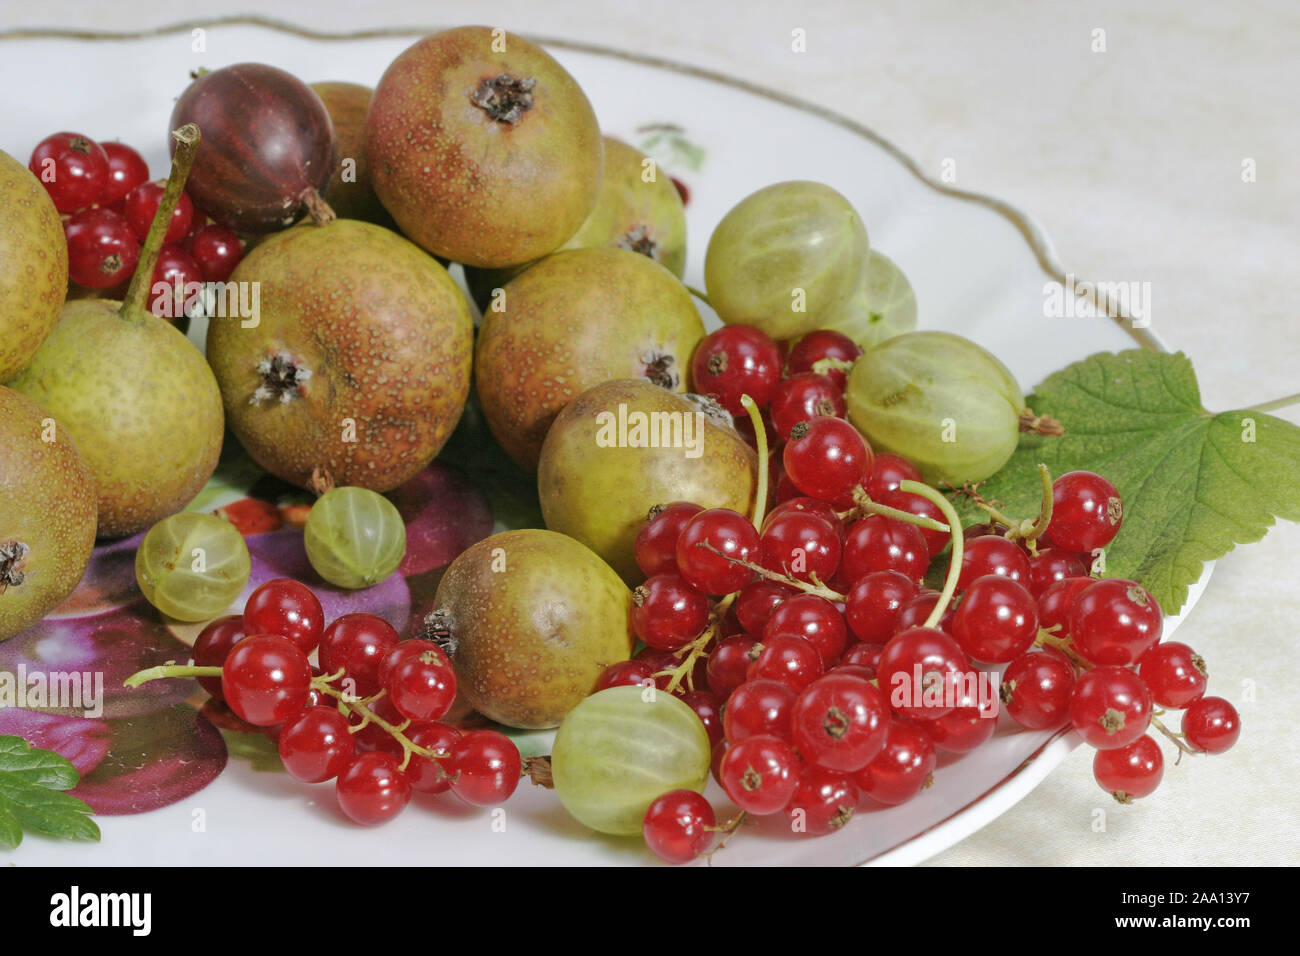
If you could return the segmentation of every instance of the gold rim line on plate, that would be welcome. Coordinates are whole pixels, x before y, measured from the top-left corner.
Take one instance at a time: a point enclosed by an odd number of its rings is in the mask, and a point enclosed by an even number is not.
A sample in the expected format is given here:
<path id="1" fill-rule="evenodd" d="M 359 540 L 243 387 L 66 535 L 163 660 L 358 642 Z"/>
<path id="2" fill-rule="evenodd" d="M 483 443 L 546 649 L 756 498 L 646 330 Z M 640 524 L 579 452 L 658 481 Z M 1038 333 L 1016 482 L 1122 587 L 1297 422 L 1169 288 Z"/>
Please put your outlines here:
<path id="1" fill-rule="evenodd" d="M 740 78 L 660 57 L 575 40 L 520 34 L 539 45 L 619 59 L 713 82 L 808 113 L 862 137 L 886 151 L 926 186 L 947 196 L 981 205 L 1003 216 L 1023 235 L 1044 274 L 1065 288 L 1073 281 L 1076 296 L 1092 303 L 1097 312 L 1111 318 L 1142 347 L 1157 351 L 1170 351 L 1163 341 L 1150 329 L 1137 327 L 1121 305 L 1097 290 L 1097 285 L 1068 272 L 1060 263 L 1045 233 L 1025 214 L 1012 205 L 988 195 L 954 188 L 927 175 L 915 160 L 889 140 L 863 124 L 824 107 Z M 232 26 L 251 26 L 273 30 L 310 40 L 333 42 L 425 36 L 446 27 L 394 27 L 338 32 L 314 30 L 260 15 L 234 15 L 226 17 L 185 21 L 133 31 L 89 31 L 55 28 L 17 28 L 0 32 L 0 41 L 43 39 L 107 42 L 147 39 L 202 29 Z"/>

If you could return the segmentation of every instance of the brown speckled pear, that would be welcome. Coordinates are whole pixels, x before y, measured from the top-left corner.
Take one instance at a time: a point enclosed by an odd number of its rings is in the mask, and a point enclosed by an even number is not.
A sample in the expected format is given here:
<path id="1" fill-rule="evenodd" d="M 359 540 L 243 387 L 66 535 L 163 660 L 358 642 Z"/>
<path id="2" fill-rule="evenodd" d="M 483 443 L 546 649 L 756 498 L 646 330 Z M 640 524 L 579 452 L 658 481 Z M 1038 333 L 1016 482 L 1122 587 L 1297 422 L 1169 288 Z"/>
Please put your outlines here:
<path id="1" fill-rule="evenodd" d="M 396 58 L 378 83 L 366 121 L 366 148 L 374 190 L 406 235 L 429 252 L 475 267 L 498 268 L 529 262 L 557 249 L 577 231 L 596 204 L 602 176 L 603 145 L 594 110 L 573 77 L 544 50 L 518 36 L 486 27 L 461 27 L 423 38 Z"/>
<path id="2" fill-rule="evenodd" d="M 473 327 L 469 304 L 447 272 L 433 258 L 397 234 L 369 223 L 339 219 L 325 225 L 305 224 L 266 239 L 237 266 L 232 280 L 259 284 L 260 308 L 258 325 L 246 328 L 239 320 L 218 320 L 209 324 L 207 355 L 221 388 L 230 427 L 255 460 L 269 472 L 307 488 L 317 468 L 339 485 L 357 485 L 381 492 L 400 486 L 425 467 L 443 446 L 460 417 L 469 390 Z"/>
<path id="3" fill-rule="evenodd" d="M 28 169 L 7 153 L 0 151 L 0 382 L 6 381 L 26 365 L 57 322 L 67 293 L 68 271 L 67 246 L 60 217 L 46 190 Z"/>
<path id="4" fill-rule="evenodd" d="M 364 152 L 364 129 L 366 116 L 373 93 L 371 88 L 354 83 L 329 81 L 310 84 L 311 88 L 324 103 L 334 127 L 338 151 L 339 164 L 322 194 L 338 218 L 357 219 L 396 229 L 396 225 L 375 194 L 370 180 L 369 165 Z"/>
<path id="5" fill-rule="evenodd" d="M 591 388 L 567 406 L 554 421 L 543 446 L 538 472 L 539 501 L 547 527 L 575 538 L 595 551 L 630 584 L 645 580 L 635 561 L 634 541 L 651 507 L 676 501 L 691 501 L 705 508 L 727 508 L 749 515 L 756 486 L 757 455 L 730 425 L 713 420 L 696 402 L 640 380 L 615 380 Z M 689 430 L 671 431 L 674 422 L 685 424 L 689 415 Z M 648 447 L 655 432 L 664 436 L 657 447 Z"/>
<path id="6" fill-rule="evenodd" d="M 499 533 L 474 544 L 453 561 L 439 583 L 429 623 L 439 638 L 446 639 L 462 694 L 479 713 L 507 726 L 525 729 L 555 728 L 572 708 L 593 692 L 601 672 L 609 665 L 629 659 L 635 641 L 630 629 L 631 592 L 613 571 L 588 548 L 566 536 L 543 530 L 529 529 Z"/>
<path id="7" fill-rule="evenodd" d="M 75 448 L 72 439 L 49 413 L 22 394 L 0 385 L 0 527 L 0 641 L 6 640 L 43 618 L 77 587 L 89 560 L 95 542 L 97 503 L 93 477 Z"/>
<path id="8" fill-rule="evenodd" d="M 644 256 L 611 247 L 564 251 L 545 258 L 509 283 L 496 305 L 486 310 L 475 353 L 475 381 L 480 402 L 493 435 L 521 467 L 534 473 L 547 431 L 561 409 L 586 389 L 612 379 L 640 377 L 674 391 L 685 391 L 690 358 L 706 331 L 689 292 L 669 271 Z"/>

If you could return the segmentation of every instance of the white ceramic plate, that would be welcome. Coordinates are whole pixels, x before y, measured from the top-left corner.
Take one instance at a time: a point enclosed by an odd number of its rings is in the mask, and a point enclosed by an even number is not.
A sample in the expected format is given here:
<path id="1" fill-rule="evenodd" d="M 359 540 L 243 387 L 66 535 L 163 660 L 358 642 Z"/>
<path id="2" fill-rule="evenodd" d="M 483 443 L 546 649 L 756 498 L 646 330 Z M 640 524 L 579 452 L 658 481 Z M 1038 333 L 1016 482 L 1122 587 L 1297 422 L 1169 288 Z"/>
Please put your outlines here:
<path id="1" fill-rule="evenodd" d="M 1001 357 L 1028 390 L 1048 373 L 1094 352 L 1161 343 L 1110 318 L 1046 318 L 1043 304 L 1047 288 L 1065 278 L 1045 237 L 1025 216 L 995 200 L 958 192 L 927 179 L 910 160 L 866 128 L 783 96 L 671 63 L 564 43 L 549 45 L 589 94 L 605 131 L 638 145 L 654 134 L 647 127 L 670 125 L 654 150 L 664 168 L 690 186 L 688 283 L 702 288 L 703 252 L 712 227 L 733 204 L 762 185 L 797 178 L 827 182 L 850 198 L 867 222 L 872 244 L 892 257 L 911 279 L 918 296 L 921 327 L 963 333 Z M 551 793 L 524 785 L 501 812 L 472 810 L 444 797 L 411 809 L 377 832 L 358 828 L 340 818 L 330 787 L 306 787 L 281 774 L 258 773 L 234 758 L 216 782 L 187 800 L 148 814 L 99 818 L 104 840 L 98 847 L 31 838 L 9 859 L 16 864 L 353 865 L 638 864 L 655 860 L 639 841 L 600 837 L 570 819 Z M 245 20 L 201 25 L 204 53 L 191 24 L 127 39 L 0 35 L 0 89 L 23 89 L 39 74 L 41 96 L 8 98 L 0 125 L 0 147 L 24 159 L 38 139 L 57 129 L 75 129 L 103 139 L 118 138 L 144 151 L 156 176 L 165 171 L 167 120 L 191 70 L 248 61 L 272 62 L 307 81 L 346 80 L 374 86 L 390 61 L 423 31 L 340 40 Z M 859 813 L 841 833 L 816 839 L 794 837 L 775 819 L 745 829 L 712 859 L 714 864 L 914 864 L 961 840 L 1004 812 L 1040 782 L 1079 743 L 1073 734 L 1025 732 L 1006 725 L 983 747 L 963 759 L 941 761 L 934 786 L 901 808 Z M 1210 567 L 1189 595 L 1188 608 L 1197 600 L 1210 574 Z M 727 805 L 719 789 L 710 783 L 715 806 Z M 685 149 L 670 146 L 675 135 L 697 150 Z M 192 826 L 201 809 L 206 829 Z"/>

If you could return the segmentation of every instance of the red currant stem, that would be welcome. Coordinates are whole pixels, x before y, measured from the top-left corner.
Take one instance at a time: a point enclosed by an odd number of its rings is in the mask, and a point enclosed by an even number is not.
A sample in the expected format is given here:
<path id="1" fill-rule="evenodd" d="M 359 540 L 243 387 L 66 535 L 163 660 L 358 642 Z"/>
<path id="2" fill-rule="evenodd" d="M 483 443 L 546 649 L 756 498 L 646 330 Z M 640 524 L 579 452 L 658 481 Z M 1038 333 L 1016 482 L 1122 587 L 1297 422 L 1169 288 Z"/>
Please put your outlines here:
<path id="1" fill-rule="evenodd" d="M 733 818 L 718 826 L 706 828 L 724 834 L 717 846 L 701 854 L 711 866 L 712 855 L 724 848 L 728 842 L 747 818 L 747 812 L 742 810 Z"/>
<path id="2" fill-rule="evenodd" d="M 1300 403 L 1300 393 L 1298 393 L 1278 399 L 1252 406 L 1244 410 L 1250 412 L 1269 412 Z"/>
<path id="3" fill-rule="evenodd" d="M 803 581 L 771 570 L 755 563 L 732 557 L 723 553 L 706 541 L 701 541 L 696 546 L 713 552 L 729 562 L 746 568 L 765 578 L 785 584 L 807 593 L 814 594 L 835 602 L 843 603 L 846 599 L 845 595 L 830 589 L 819 582 L 813 583 Z"/>
<path id="4" fill-rule="evenodd" d="M 311 686 L 337 699 L 341 707 L 346 707 L 352 714 L 361 718 L 360 724 L 349 727 L 350 733 L 356 733 L 372 722 L 388 733 L 402 746 L 404 754 L 398 770 L 405 770 L 412 756 L 416 755 L 435 760 L 444 760 L 450 756 L 449 752 L 439 750 L 433 751 L 416 745 L 405 736 L 404 732 L 413 722 L 409 719 L 396 726 L 388 722 L 369 709 L 364 702 L 350 699 L 348 694 L 330 686 L 331 677 L 314 677 Z M 366 700 L 372 701 L 382 696 L 382 692 Z"/>
<path id="5" fill-rule="evenodd" d="M 950 533 L 950 526 L 926 516 L 916 514 L 881 504 L 871 499 L 864 488 L 858 486 L 853 492 L 855 507 L 843 513 L 837 513 L 838 517 L 846 521 L 871 514 L 875 514 L 943 533 Z"/>
<path id="6" fill-rule="evenodd" d="M 813 363 L 812 370 L 817 374 L 825 375 L 831 370 L 851 371 L 855 363 L 852 361 L 830 357 L 825 357 Z"/>
<path id="7" fill-rule="evenodd" d="M 1047 531 L 1053 513 L 1054 499 L 1052 478 L 1048 467 L 1043 463 L 1038 463 L 1038 469 L 1041 483 L 1042 495 L 1039 514 L 1027 531 L 1023 531 L 1022 535 L 1028 543 L 1033 554 L 1037 555 L 1036 539 Z"/>
<path id="8" fill-rule="evenodd" d="M 172 663 L 147 668 L 133 674 L 124 681 L 124 687 L 134 689 L 147 682 L 157 679 L 188 677 L 221 677 L 223 668 L 219 666 L 209 666 L 177 665 Z"/>
<path id="9" fill-rule="evenodd" d="M 1180 754 L 1185 753 L 1199 756 L 1199 752 L 1186 745 L 1183 735 L 1172 731 L 1154 714 L 1151 718 L 1151 725 L 1172 742 L 1179 749 L 1180 753 L 1178 760 L 1182 759 Z"/>
<path id="10" fill-rule="evenodd" d="M 927 498 L 939 508 L 947 521 L 950 530 L 951 550 L 948 570 L 943 589 L 934 607 L 924 623 L 924 627 L 934 627 L 941 619 L 955 592 L 960 573 L 964 549 L 964 537 L 959 518 L 954 508 L 943 494 L 926 484 L 909 479 L 903 479 L 900 483 L 900 490 Z"/>
<path id="11" fill-rule="evenodd" d="M 761 532 L 768 492 L 769 469 L 768 464 L 769 453 L 766 432 L 757 403 L 746 393 L 741 398 L 741 402 L 748 414 L 755 432 L 758 462 L 757 486 L 753 514 L 754 527 Z"/>
<path id="12" fill-rule="evenodd" d="M 712 308 L 711 302 L 708 298 L 706 293 L 690 285 L 685 285 L 686 290 L 691 294 Z"/>
<path id="13" fill-rule="evenodd" d="M 713 609 L 709 625 L 692 641 L 675 652 L 682 656 L 678 665 L 670 670 L 657 672 L 654 677 L 670 677 L 666 692 L 671 693 L 678 688 L 684 678 L 689 682 L 691 691 L 695 689 L 693 683 L 693 675 L 695 663 L 704 653 L 711 640 L 719 633 L 722 619 L 740 592 L 734 592 L 720 599 Z"/>
<path id="14" fill-rule="evenodd" d="M 1069 638 L 1057 636 L 1047 629 L 1040 629 L 1035 643 L 1039 645 L 1049 645 L 1062 651 L 1075 665 L 1084 670 L 1092 669 L 1093 664 L 1077 652 Z"/>
<path id="15" fill-rule="evenodd" d="M 127 290 L 119 314 L 128 319 L 136 320 L 146 312 L 146 305 L 153 283 L 153 276 L 164 240 L 193 163 L 201 137 L 199 127 L 192 123 L 171 132 L 178 145 L 164 192 L 142 248 L 137 266 Z"/>

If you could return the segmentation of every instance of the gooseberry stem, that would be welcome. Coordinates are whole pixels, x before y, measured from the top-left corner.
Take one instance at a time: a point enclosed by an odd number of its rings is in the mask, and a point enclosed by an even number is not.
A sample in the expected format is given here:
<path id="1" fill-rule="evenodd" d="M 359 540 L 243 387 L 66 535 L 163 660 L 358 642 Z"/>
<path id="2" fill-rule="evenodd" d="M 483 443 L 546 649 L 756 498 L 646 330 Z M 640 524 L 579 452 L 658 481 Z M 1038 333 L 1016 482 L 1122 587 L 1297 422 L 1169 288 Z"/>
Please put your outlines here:
<path id="1" fill-rule="evenodd" d="M 178 144 L 164 192 L 146 238 L 119 313 L 131 319 L 145 311 L 158 259 L 165 237 L 194 161 L 201 136 L 199 127 L 192 122 L 172 132 L 172 137 Z"/>
<path id="2" fill-rule="evenodd" d="M 765 428 L 758 405 L 747 393 L 741 396 L 741 402 L 747 412 L 755 432 L 758 461 L 757 485 L 752 519 L 755 527 L 761 533 L 768 493 L 769 465 L 768 458 L 769 452 Z"/>
<path id="3" fill-rule="evenodd" d="M 955 593 L 964 551 L 964 537 L 959 518 L 954 508 L 945 496 L 935 489 L 926 484 L 909 479 L 905 479 L 900 482 L 900 490 L 927 498 L 938 507 L 946 519 L 949 527 L 952 546 L 947 576 L 939 598 L 923 625 L 927 627 L 934 627 L 941 619 Z"/>

